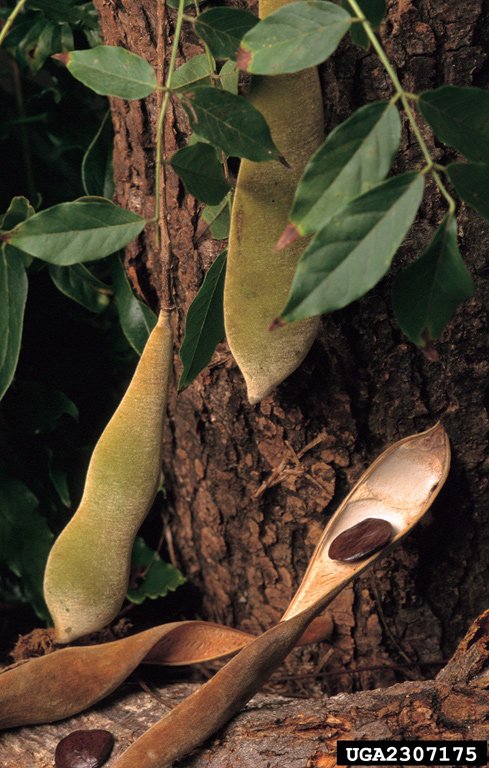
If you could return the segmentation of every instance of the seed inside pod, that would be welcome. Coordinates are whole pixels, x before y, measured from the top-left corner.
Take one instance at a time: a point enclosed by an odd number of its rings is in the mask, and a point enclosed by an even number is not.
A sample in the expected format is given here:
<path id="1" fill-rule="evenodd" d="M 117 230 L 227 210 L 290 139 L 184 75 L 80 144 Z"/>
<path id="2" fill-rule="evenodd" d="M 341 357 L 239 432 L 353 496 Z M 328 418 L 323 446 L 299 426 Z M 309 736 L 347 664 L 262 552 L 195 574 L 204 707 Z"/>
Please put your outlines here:
<path id="1" fill-rule="evenodd" d="M 331 559 L 349 562 L 363 559 L 387 545 L 393 537 L 394 529 L 388 521 L 376 518 L 367 518 L 344 531 L 333 540 L 329 548 L 328 554 Z"/>
<path id="2" fill-rule="evenodd" d="M 98 768 L 104 764 L 110 756 L 114 743 L 114 736 L 108 731 L 99 729 L 91 730 L 77 730 L 60 740 L 55 751 L 55 768 Z"/>

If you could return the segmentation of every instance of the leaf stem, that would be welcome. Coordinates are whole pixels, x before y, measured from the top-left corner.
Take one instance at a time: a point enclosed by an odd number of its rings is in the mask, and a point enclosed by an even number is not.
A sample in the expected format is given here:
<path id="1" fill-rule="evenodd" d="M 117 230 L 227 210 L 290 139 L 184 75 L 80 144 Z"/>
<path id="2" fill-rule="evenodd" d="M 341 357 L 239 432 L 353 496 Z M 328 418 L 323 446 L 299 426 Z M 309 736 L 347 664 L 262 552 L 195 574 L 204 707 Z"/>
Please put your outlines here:
<path id="1" fill-rule="evenodd" d="M 435 164 L 417 123 L 409 101 L 413 99 L 414 94 L 404 91 L 396 72 L 388 58 L 370 23 L 364 14 L 357 0 L 348 0 L 350 6 L 360 20 L 361 19 L 365 31 L 373 47 L 391 80 L 404 108 L 414 135 L 419 145 L 425 159 L 427 165 L 440 192 L 447 202 L 451 213 L 455 212 L 455 201 L 451 196 L 437 173 L 434 169 Z"/>
<path id="2" fill-rule="evenodd" d="M 155 182 L 155 217 L 158 222 L 155 238 L 157 249 L 161 245 L 160 221 L 161 187 L 162 161 L 162 154 L 164 142 L 164 123 L 171 93 L 172 79 L 175 67 L 176 59 L 183 21 L 183 12 L 185 4 L 185 0 L 179 0 L 178 11 L 173 43 L 165 85 L 164 96 L 158 118 L 157 128 Z"/>
<path id="3" fill-rule="evenodd" d="M 19 0 L 15 6 L 12 10 L 0 32 L 0 48 L 3 43 L 9 31 L 17 16 L 24 6 L 28 0 Z"/>

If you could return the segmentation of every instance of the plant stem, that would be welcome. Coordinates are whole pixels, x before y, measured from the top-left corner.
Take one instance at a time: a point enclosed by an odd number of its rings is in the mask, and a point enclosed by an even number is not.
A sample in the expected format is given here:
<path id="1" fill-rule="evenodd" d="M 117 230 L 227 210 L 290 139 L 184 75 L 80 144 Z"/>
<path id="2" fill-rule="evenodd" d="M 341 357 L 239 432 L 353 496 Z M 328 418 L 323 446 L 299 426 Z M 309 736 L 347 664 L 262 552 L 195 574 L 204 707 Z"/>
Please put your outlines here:
<path id="1" fill-rule="evenodd" d="M 173 43 L 165 85 L 164 97 L 158 117 L 157 130 L 155 180 L 155 219 L 157 223 L 155 239 L 157 248 L 159 248 L 161 243 L 160 223 L 161 186 L 162 162 L 162 154 L 164 142 L 164 123 L 171 93 L 172 78 L 175 67 L 176 59 L 183 21 L 183 12 L 185 4 L 185 0 L 179 0 L 178 11 Z"/>
<path id="2" fill-rule="evenodd" d="M 413 94 L 404 91 L 396 72 L 389 60 L 370 23 L 363 13 L 357 1 L 358 0 L 348 0 L 350 6 L 362 23 L 364 29 L 373 47 L 391 80 L 404 108 L 413 132 L 418 143 L 435 182 L 440 192 L 446 200 L 448 204 L 450 213 L 453 214 L 455 210 L 455 202 L 449 193 L 438 174 L 434 169 L 435 164 L 417 123 L 409 101 L 413 99 Z"/>
<path id="3" fill-rule="evenodd" d="M 6 21 L 0 32 L 0 48 L 3 43 L 9 31 L 17 16 L 24 6 L 27 0 L 19 0 L 16 5 L 11 12 Z"/>

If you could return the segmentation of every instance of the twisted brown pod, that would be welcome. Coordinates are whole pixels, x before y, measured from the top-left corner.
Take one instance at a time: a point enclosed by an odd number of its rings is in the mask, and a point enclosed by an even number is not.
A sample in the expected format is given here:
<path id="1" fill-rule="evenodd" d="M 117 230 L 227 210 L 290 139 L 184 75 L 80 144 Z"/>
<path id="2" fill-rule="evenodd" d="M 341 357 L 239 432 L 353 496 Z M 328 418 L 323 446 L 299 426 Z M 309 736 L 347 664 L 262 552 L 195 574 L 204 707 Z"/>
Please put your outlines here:
<path id="1" fill-rule="evenodd" d="M 270 331 L 270 324 L 280 313 L 286 300 L 298 260 L 307 243 L 301 240 L 280 253 L 274 247 L 286 225 L 296 186 L 308 160 L 322 141 L 324 132 L 322 99 L 317 69 L 310 69 L 291 75 L 253 78 L 250 97 L 253 105 L 264 115 L 271 130 L 273 140 L 290 167 L 286 168 L 277 162 L 258 163 L 245 160 L 241 162 L 232 212 L 224 295 L 224 312 L 226 335 L 231 351 L 246 381 L 249 401 L 255 404 L 265 397 L 300 365 L 316 336 L 319 318 L 313 318 Z M 260 0 L 261 19 L 284 4 L 283 0 Z"/>
<path id="2" fill-rule="evenodd" d="M 45 656 L 22 662 L 0 672 L 0 728 L 4 728 L 57 721 L 84 710 L 111 693 L 129 676 L 140 663 L 174 666 L 203 663 L 234 653 L 253 641 L 256 637 L 242 631 L 204 621 L 187 621 L 162 625 L 123 639 L 100 645 L 63 648 Z M 305 644 L 330 638 L 333 620 L 328 616 L 322 616 L 310 626 L 299 642 Z"/>
<path id="3" fill-rule="evenodd" d="M 281 622 L 247 646 L 224 666 L 208 683 L 176 707 L 142 736 L 116 761 L 114 768 L 167 768 L 206 740 L 244 706 L 276 669 L 315 616 L 324 609 L 345 585 L 386 551 L 385 547 L 361 561 L 339 562 L 328 557 L 329 546 L 338 535 L 367 517 L 386 519 L 395 530 L 389 548 L 408 533 L 428 509 L 445 481 L 450 465 L 449 442 L 444 430 L 439 424 L 426 432 L 406 438 L 387 449 L 366 472 L 328 523 L 314 554 L 302 583 Z"/>

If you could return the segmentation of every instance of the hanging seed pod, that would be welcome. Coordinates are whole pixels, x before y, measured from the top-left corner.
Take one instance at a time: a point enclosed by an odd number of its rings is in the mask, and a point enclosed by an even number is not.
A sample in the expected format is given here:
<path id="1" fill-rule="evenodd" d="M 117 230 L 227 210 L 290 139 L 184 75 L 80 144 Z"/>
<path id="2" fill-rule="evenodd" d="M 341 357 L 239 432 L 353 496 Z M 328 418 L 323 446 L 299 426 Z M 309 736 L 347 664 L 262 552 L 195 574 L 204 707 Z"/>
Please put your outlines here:
<path id="1" fill-rule="evenodd" d="M 445 481 L 450 463 L 450 452 L 447 436 L 440 424 L 429 431 L 405 439 L 388 448 L 367 471 L 328 523 L 297 593 L 280 623 L 256 639 L 233 658 L 204 686 L 177 706 L 141 737 L 115 761 L 114 768 L 167 768 L 206 740 L 244 706 L 285 658 L 314 617 L 328 605 L 346 584 L 386 551 L 384 547 L 371 554 L 367 551 L 363 559 L 346 562 L 333 561 L 328 554 L 331 546 L 338 537 L 367 518 L 383 519 L 393 527 L 394 535 L 387 545 L 391 546 L 408 533 L 428 509 Z M 410 505 L 406 499 L 417 498 L 417 503 Z"/>
<path id="2" fill-rule="evenodd" d="M 58 721 L 85 710 L 111 693 L 142 663 L 170 666 L 197 664 L 217 659 L 236 652 L 256 639 L 253 635 L 214 623 L 199 621 L 190 621 L 165 624 L 117 641 L 93 646 L 77 646 L 60 649 L 42 657 L 34 658 L 0 671 L 0 728 L 5 728 Z M 333 627 L 330 615 L 317 617 L 299 640 L 300 645 L 329 639 Z"/>
<path id="3" fill-rule="evenodd" d="M 301 364 L 317 334 L 318 318 L 313 318 L 269 331 L 272 321 L 279 316 L 287 297 L 297 263 L 308 242 L 301 241 L 280 252 L 275 249 L 276 242 L 286 225 L 296 186 L 308 160 L 323 139 L 324 129 L 321 91 L 316 69 L 309 69 L 293 75 L 254 78 L 251 88 L 251 103 L 266 117 L 274 142 L 291 168 L 287 168 L 277 162 L 257 163 L 242 159 L 232 211 L 224 296 L 224 313 L 226 336 L 232 353 L 245 379 L 250 403 L 257 403 L 269 394 Z M 260 0 L 261 19 L 286 3 L 282 0 Z"/>
<path id="4" fill-rule="evenodd" d="M 56 642 L 65 643 L 104 627 L 115 617 L 121 606 L 127 590 L 132 548 L 135 536 L 154 499 L 160 479 L 162 454 L 162 436 L 172 356 L 172 336 L 168 313 L 162 312 L 149 338 L 127 391 L 95 447 L 88 470 L 83 496 L 77 512 L 55 542 L 48 558 L 44 581 L 44 596 L 55 625 Z"/>

